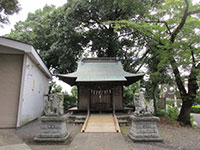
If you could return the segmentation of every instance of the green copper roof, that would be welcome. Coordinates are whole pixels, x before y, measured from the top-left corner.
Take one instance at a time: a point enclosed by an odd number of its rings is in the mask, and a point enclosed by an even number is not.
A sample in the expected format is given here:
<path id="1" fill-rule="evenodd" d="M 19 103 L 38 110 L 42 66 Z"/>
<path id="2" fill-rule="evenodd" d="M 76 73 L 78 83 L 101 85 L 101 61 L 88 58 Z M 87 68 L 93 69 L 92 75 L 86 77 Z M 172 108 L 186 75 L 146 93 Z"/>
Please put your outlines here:
<path id="1" fill-rule="evenodd" d="M 136 81 L 142 78 L 143 76 L 143 74 L 135 74 L 124 71 L 121 62 L 115 58 L 85 58 L 78 63 L 78 68 L 75 72 L 63 75 L 58 75 L 60 79 L 69 84 L 72 85 L 76 84 L 76 82 L 101 82 L 116 81 L 126 82 L 132 78 L 133 80 L 133 77 Z"/>

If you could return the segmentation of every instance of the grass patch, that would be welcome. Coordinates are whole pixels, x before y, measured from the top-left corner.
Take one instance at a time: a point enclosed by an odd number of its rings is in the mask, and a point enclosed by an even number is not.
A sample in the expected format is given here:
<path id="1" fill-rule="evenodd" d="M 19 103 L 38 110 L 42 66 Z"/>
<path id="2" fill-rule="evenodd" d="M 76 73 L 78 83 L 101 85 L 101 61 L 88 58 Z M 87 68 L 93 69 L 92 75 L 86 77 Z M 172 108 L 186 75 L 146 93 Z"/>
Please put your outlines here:
<path id="1" fill-rule="evenodd" d="M 195 105 L 197 106 L 192 106 L 191 112 L 193 113 L 197 113 L 200 114 L 200 105 Z"/>

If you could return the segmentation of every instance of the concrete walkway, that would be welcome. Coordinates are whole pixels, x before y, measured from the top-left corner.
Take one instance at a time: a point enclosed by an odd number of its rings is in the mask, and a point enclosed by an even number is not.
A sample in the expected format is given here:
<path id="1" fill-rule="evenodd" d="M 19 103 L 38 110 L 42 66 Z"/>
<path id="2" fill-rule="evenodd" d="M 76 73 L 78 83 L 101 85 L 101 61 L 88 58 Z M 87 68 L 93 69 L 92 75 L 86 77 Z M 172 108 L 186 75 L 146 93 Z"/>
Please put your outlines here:
<path id="1" fill-rule="evenodd" d="M 120 133 L 79 133 L 75 138 L 70 145 L 69 149 L 66 150 L 130 150 L 128 146 L 128 143 L 126 143 L 123 137 Z"/>
<path id="2" fill-rule="evenodd" d="M 0 150 L 31 150 L 29 146 L 24 143 L 14 132 L 16 130 L 12 129 L 0 129 Z"/>
<path id="3" fill-rule="evenodd" d="M 17 144 L 4 146 L 0 146 L 0 150 L 31 150 L 29 146 L 24 143 L 25 144 Z"/>

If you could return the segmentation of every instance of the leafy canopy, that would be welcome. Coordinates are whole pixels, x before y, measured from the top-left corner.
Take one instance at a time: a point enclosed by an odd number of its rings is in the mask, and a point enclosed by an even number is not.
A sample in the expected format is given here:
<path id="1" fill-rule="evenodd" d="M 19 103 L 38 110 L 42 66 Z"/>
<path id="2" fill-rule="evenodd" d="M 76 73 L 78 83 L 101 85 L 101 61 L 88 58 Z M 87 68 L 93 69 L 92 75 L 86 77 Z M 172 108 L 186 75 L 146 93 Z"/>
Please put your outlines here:
<path id="1" fill-rule="evenodd" d="M 12 14 L 17 13 L 19 12 L 21 8 L 20 9 L 20 5 L 18 1 L 19 0 L 11 0 L 13 1 L 9 0 L 1 0 L 0 3 L 0 27 L 3 27 L 3 24 L 7 24 L 9 23 L 9 19 L 8 16 L 10 15 L 14 15 Z"/>
<path id="2" fill-rule="evenodd" d="M 197 97 L 197 91 L 199 87 L 197 83 L 197 78 L 200 72 L 200 55 L 199 50 L 200 46 L 199 41 L 200 37 L 199 30 L 200 21 L 199 16 L 200 12 L 199 5 L 195 4 L 190 0 L 165 0 L 158 8 L 153 10 L 145 19 L 140 22 L 132 21 L 128 21 L 124 20 L 116 22 L 110 22 L 116 24 L 117 24 L 116 29 L 123 27 L 133 28 L 142 34 L 149 39 L 147 46 L 145 55 L 149 54 L 148 58 L 153 58 L 154 62 L 148 61 L 146 62 L 148 65 L 151 72 L 151 82 L 158 81 L 162 78 L 163 73 L 167 72 L 176 83 L 180 93 L 183 103 L 180 114 L 178 118 L 179 121 L 184 124 L 190 124 L 190 110 L 195 101 Z M 186 78 L 188 82 L 186 86 L 185 82 Z"/>
<path id="3" fill-rule="evenodd" d="M 24 41 L 32 44 L 35 48 L 40 50 L 40 54 L 49 69 L 53 69 L 60 73 L 65 73 L 74 71 L 76 68 L 76 61 L 86 55 L 92 55 L 100 57 L 119 57 L 122 61 L 127 71 L 134 71 L 135 65 L 134 67 L 133 60 L 137 58 L 135 57 L 136 49 L 140 51 L 141 47 L 144 43 L 143 41 L 144 37 L 137 30 L 130 28 L 122 28 L 116 32 L 113 25 L 108 25 L 104 22 L 111 21 L 115 21 L 125 19 L 131 19 L 138 22 L 144 19 L 145 14 L 149 13 L 149 7 L 156 5 L 157 1 L 117 0 L 72 0 L 67 2 L 64 6 L 57 8 L 53 6 L 45 6 L 42 10 L 38 10 L 34 13 L 30 13 L 25 22 L 20 22 L 16 24 L 15 28 L 8 37 Z"/>

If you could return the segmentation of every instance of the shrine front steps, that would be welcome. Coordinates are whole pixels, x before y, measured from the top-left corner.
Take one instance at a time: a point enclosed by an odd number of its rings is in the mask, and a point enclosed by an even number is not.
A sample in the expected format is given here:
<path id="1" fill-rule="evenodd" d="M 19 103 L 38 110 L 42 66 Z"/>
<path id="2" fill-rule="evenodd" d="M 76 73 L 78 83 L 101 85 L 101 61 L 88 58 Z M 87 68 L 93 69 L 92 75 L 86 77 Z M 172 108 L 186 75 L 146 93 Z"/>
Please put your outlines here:
<path id="1" fill-rule="evenodd" d="M 69 115 L 67 121 L 67 122 L 75 124 L 75 125 L 84 124 L 85 120 L 87 116 L 88 115 Z"/>
<path id="2" fill-rule="evenodd" d="M 71 113 L 68 117 L 67 122 L 74 123 L 76 125 L 83 125 L 87 116 L 88 115 L 71 115 Z M 128 126 L 129 122 L 130 124 L 129 115 L 117 115 L 118 122 L 120 126 Z"/>

